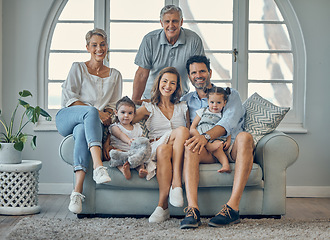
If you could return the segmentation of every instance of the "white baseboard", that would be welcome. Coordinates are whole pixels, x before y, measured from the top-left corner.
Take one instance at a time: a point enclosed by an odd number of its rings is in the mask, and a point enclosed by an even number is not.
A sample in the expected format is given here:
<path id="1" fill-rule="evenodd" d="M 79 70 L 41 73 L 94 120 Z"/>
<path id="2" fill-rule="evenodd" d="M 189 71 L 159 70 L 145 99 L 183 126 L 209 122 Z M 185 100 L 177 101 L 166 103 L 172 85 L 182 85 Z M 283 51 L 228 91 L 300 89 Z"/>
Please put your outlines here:
<path id="1" fill-rule="evenodd" d="M 330 198 L 330 186 L 287 186 L 286 189 L 286 193 L 287 197 L 311 197 L 326 198 Z"/>
<path id="2" fill-rule="evenodd" d="M 286 193 L 287 197 L 311 197 L 330 198 L 330 186 L 287 186 L 286 189 Z M 39 194 L 71 194 L 73 188 L 73 184 L 71 183 L 39 183 Z"/>

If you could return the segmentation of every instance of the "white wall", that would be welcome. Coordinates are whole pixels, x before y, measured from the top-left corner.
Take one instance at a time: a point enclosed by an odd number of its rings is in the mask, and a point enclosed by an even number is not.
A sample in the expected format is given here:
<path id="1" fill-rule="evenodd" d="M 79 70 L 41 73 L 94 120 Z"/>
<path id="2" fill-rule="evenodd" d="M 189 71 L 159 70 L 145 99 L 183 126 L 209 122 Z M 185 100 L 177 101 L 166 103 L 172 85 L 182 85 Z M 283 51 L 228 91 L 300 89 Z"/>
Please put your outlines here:
<path id="1" fill-rule="evenodd" d="M 330 33 L 329 29 L 330 17 L 328 13 L 330 6 L 330 0 L 291 0 L 292 4 L 300 22 L 305 39 L 307 54 L 307 97 L 306 122 L 307 134 L 289 134 L 296 139 L 300 147 L 300 156 L 296 163 L 288 169 L 287 176 L 288 196 L 330 196 L 330 150 L 328 136 L 329 131 L 328 122 L 330 118 L 330 102 L 327 98 L 330 87 L 330 69 L 329 65 L 330 47 Z M 3 0 L 2 9 L 2 35 L 3 39 L 2 74 L 3 81 L 0 102 L 8 104 L 2 109 L 8 112 L 16 102 L 18 90 L 29 89 L 35 96 L 32 102 L 37 103 L 37 62 L 39 41 L 44 22 L 53 0 Z M 40 193 L 67 193 L 71 191 L 73 175 L 71 167 L 63 163 L 58 156 L 58 146 L 62 138 L 57 132 L 36 132 L 38 139 L 38 148 L 33 152 L 27 144 L 22 157 L 28 159 L 40 159 L 43 163 L 39 179 Z"/>
<path id="2" fill-rule="evenodd" d="M 0 16 L 0 73 L 2 73 L 2 14 Z M 0 93 L 2 93 L 2 74 L 0 76 Z M 0 0 L 0 12 L 2 13 L 2 0 Z M 0 109 L 2 109 L 2 97 L 0 97 Z"/>
<path id="3" fill-rule="evenodd" d="M 330 33 L 329 29 L 330 17 L 329 13 L 330 5 L 330 1 L 326 0 L 318 0 L 314 1 L 306 0 L 291 0 L 291 2 L 300 22 L 305 40 L 307 56 L 307 80 L 306 89 L 307 93 L 306 122 L 307 134 L 292 134 L 300 146 L 300 155 L 296 163 L 288 169 L 287 182 L 288 186 L 302 186 L 294 190 L 294 192 L 300 189 L 299 195 L 307 195 L 318 189 L 329 197 L 330 195 L 330 153 L 329 132 L 330 103 L 329 99 L 330 81 L 329 77 L 330 75 L 329 59 L 330 49 Z"/>

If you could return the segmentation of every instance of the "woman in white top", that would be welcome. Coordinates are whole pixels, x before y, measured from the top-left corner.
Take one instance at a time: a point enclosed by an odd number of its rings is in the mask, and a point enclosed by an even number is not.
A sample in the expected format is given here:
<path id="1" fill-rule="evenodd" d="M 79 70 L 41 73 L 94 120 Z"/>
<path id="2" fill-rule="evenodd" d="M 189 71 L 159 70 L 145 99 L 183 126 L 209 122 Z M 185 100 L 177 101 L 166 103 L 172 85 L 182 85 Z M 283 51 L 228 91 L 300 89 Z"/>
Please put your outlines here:
<path id="1" fill-rule="evenodd" d="M 62 85 L 62 107 L 56 115 L 56 125 L 59 133 L 64 136 L 73 134 L 75 140 L 74 153 L 74 168 L 76 183 L 70 198 L 69 210 L 77 214 L 81 212 L 82 208 L 82 202 L 85 197 L 81 194 L 83 189 L 83 183 L 90 159 L 92 157 L 94 171 L 93 172 L 93 179 L 98 184 L 111 181 L 106 168 L 102 165 L 102 143 L 103 125 L 108 126 L 111 124 L 111 118 L 116 102 L 120 99 L 122 91 L 122 78 L 120 72 L 113 68 L 109 68 L 102 63 L 108 52 L 107 35 L 102 29 L 95 29 L 90 31 L 86 35 L 86 47 L 91 56 L 90 60 L 86 62 L 77 62 L 73 63 L 66 81 Z"/>
<path id="2" fill-rule="evenodd" d="M 150 179 L 155 174 L 156 162 L 157 159 L 157 178 L 159 186 L 159 200 L 157 208 L 149 218 L 149 222 L 160 222 L 164 221 L 170 217 L 168 206 L 168 197 L 171 204 L 176 207 L 183 207 L 182 178 L 182 171 L 184 147 L 185 140 L 189 138 L 189 132 L 187 123 L 190 123 L 188 109 L 185 102 L 179 102 L 182 92 L 180 76 L 177 70 L 173 67 L 169 67 L 161 70 L 153 86 L 151 94 L 151 103 L 144 102 L 142 106 L 138 109 L 133 122 L 138 122 L 143 119 L 146 119 L 146 125 L 149 131 L 149 136 L 152 148 L 151 160 L 147 167 L 148 174 L 147 179 Z"/>

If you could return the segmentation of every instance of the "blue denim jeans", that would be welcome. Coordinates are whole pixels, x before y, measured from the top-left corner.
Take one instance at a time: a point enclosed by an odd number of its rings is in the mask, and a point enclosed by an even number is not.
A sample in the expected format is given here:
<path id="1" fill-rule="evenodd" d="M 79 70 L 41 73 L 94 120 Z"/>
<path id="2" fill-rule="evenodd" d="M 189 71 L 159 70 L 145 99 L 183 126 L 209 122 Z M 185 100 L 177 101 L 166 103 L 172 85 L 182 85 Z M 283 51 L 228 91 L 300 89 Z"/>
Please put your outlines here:
<path id="1" fill-rule="evenodd" d="M 56 115 L 56 126 L 59 133 L 64 137 L 72 133 L 75 141 L 74 150 L 74 171 L 82 170 L 86 172 L 91 156 L 89 148 L 93 146 L 100 146 L 102 149 L 102 141 L 103 127 L 99 115 L 98 111 L 95 107 L 87 106 L 70 106 L 72 107 L 62 108 Z"/>

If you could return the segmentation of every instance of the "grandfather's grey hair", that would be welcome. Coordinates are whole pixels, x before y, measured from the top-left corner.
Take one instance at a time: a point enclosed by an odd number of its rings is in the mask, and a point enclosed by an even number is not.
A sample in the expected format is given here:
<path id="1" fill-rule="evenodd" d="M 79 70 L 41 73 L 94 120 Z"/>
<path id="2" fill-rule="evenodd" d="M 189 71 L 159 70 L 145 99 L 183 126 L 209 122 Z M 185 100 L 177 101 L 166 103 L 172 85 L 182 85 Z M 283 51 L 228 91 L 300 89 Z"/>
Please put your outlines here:
<path id="1" fill-rule="evenodd" d="M 105 31 L 103 29 L 95 28 L 95 29 L 88 31 L 85 37 L 86 41 L 86 44 L 89 45 L 91 37 L 94 35 L 98 35 L 102 37 L 103 37 L 103 38 L 107 44 L 107 35 Z"/>
<path id="2" fill-rule="evenodd" d="M 179 12 L 180 17 L 180 21 L 183 18 L 182 11 L 180 7 L 173 5 L 165 5 L 167 6 L 163 7 L 160 13 L 160 20 L 163 21 L 163 16 L 167 13 L 173 11 Z"/>

